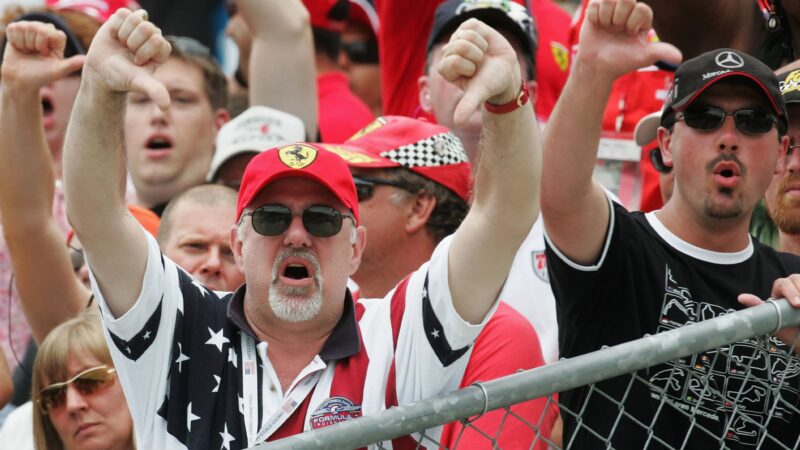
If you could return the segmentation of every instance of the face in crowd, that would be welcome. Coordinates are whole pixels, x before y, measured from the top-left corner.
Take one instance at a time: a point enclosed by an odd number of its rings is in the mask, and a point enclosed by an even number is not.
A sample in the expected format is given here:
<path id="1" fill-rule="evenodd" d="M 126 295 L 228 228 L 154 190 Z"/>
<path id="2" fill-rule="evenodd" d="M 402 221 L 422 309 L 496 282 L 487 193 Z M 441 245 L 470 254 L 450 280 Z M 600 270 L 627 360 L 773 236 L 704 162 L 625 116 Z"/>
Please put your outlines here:
<path id="1" fill-rule="evenodd" d="M 702 114 L 708 107 L 719 108 L 728 113 L 749 109 L 775 115 L 774 111 L 762 92 L 750 84 L 736 79 L 732 82 L 720 81 L 707 88 L 684 112 L 678 112 L 672 133 L 663 128 L 659 128 L 659 143 L 663 151 L 664 162 L 674 168 L 674 189 L 671 201 L 677 201 L 688 206 L 698 218 L 714 221 L 747 217 L 768 187 L 781 154 L 781 140 L 778 135 L 777 127 L 773 125 L 765 132 L 755 132 L 739 129 L 730 115 L 724 117 L 719 127 L 710 129 L 699 129 L 690 115 Z"/>
<path id="2" fill-rule="evenodd" d="M 321 323 L 336 323 L 341 316 L 347 279 L 357 269 L 363 249 L 364 235 L 363 228 L 356 228 L 352 214 L 331 191 L 317 182 L 303 178 L 284 178 L 269 184 L 257 194 L 244 213 L 233 237 L 233 249 L 239 266 L 247 279 L 248 295 L 266 300 L 244 302 L 249 317 L 262 317 L 268 322 L 294 323 L 314 329 Z M 326 218 L 332 215 L 339 217 L 340 228 L 336 234 L 325 237 L 326 232 L 337 228 L 327 226 Z"/>
<path id="3" fill-rule="evenodd" d="M 133 449 L 133 424 L 121 386 L 116 377 L 116 373 L 102 333 L 102 326 L 97 311 L 88 311 L 58 327 L 43 342 L 34 365 L 33 387 L 34 397 L 34 435 L 38 448 L 64 448 L 70 450 Z"/>
<path id="4" fill-rule="evenodd" d="M 476 155 L 472 152 L 476 151 L 482 125 L 480 110 L 474 111 L 465 126 L 457 127 L 453 119 L 456 107 L 464 95 L 464 91 L 446 80 L 439 74 L 436 68 L 441 60 L 441 50 L 448 40 L 449 35 L 446 40 L 434 45 L 430 52 L 425 75 L 421 76 L 418 82 L 420 89 L 419 94 L 420 105 L 424 111 L 435 116 L 437 123 L 448 128 L 463 141 L 470 161 L 476 161 Z M 529 80 L 526 67 L 524 52 L 515 36 L 503 30 L 499 30 L 512 46 L 516 52 L 524 80 Z M 536 81 L 529 81 L 528 85 L 531 102 L 535 102 L 537 86 Z"/>
<path id="5" fill-rule="evenodd" d="M 180 201 L 170 213 L 169 231 L 164 235 L 160 235 L 159 240 L 164 254 L 210 289 L 220 291 L 233 291 L 245 282 L 243 275 L 236 263 L 230 244 L 230 230 L 236 213 L 235 202 L 235 193 L 230 194 L 234 197 L 230 203 L 203 204 L 189 199 Z"/>
<path id="6" fill-rule="evenodd" d="M 130 173 L 141 202 L 149 206 L 164 203 L 176 195 L 193 186 L 203 184 L 213 155 L 217 131 L 228 119 L 227 111 L 213 108 L 206 92 L 204 76 L 200 68 L 184 60 L 173 57 L 169 59 L 155 71 L 155 78 L 166 86 L 171 98 L 171 107 L 163 112 L 145 95 L 135 93 L 129 94 L 125 122 L 125 133 Z"/>
<path id="7" fill-rule="evenodd" d="M 770 216 L 780 230 L 788 234 L 800 234 L 800 121 L 791 119 L 800 116 L 800 105 L 790 103 L 787 107 L 790 117 L 788 130 L 789 148 L 784 158 L 779 161 L 774 178 L 767 191 L 765 197 Z"/>

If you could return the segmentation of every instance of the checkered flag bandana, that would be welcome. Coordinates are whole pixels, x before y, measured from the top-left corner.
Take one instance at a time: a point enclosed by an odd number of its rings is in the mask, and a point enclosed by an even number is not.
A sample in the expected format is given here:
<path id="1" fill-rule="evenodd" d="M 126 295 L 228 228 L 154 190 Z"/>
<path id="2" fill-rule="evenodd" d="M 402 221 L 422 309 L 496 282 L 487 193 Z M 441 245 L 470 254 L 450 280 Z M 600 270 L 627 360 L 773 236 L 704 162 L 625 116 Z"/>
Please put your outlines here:
<path id="1" fill-rule="evenodd" d="M 434 167 L 468 162 L 467 156 L 462 144 L 458 138 L 451 133 L 441 133 L 408 145 L 405 145 L 393 150 L 381 153 L 381 156 L 391 160 L 407 168 L 420 167 Z"/>

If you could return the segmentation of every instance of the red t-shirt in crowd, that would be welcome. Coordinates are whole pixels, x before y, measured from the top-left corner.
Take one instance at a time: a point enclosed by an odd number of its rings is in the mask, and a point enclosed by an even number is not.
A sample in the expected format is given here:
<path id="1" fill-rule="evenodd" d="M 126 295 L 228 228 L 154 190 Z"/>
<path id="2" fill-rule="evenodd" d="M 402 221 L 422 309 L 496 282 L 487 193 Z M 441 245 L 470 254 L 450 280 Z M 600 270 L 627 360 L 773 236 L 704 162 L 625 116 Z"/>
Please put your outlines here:
<path id="1" fill-rule="evenodd" d="M 431 31 L 436 7 L 444 0 L 418 0 L 414 2 L 413 20 L 409 20 L 409 5 L 402 0 L 377 0 L 377 9 L 381 25 L 378 38 L 381 69 L 383 112 L 387 115 L 403 115 L 415 117 L 420 115 L 418 79 L 424 72 L 427 42 Z M 566 80 L 569 62 L 568 44 L 570 21 L 569 15 L 551 0 L 533 0 L 531 7 L 539 33 L 539 47 L 537 53 L 537 78 L 540 93 L 535 106 L 539 118 L 548 118 Z M 521 5 L 526 3 L 522 0 L 517 0 Z"/>
<path id="2" fill-rule="evenodd" d="M 486 325 L 476 341 L 459 388 L 467 387 L 478 381 L 488 381 L 515 373 L 520 369 L 529 369 L 544 365 L 538 338 L 529 321 L 506 303 L 501 302 L 493 316 Z M 505 448 L 503 449 L 531 448 L 531 444 L 537 435 L 536 430 L 507 412 L 505 408 L 487 413 L 475 420 L 465 429 L 461 422 L 454 422 L 446 425 L 442 433 L 441 445 L 445 448 L 450 448 L 479 449 Z M 558 410 L 555 402 L 547 403 L 547 398 L 540 398 L 513 405 L 510 409 L 514 414 L 531 424 L 540 424 L 539 435 L 549 439 L 553 424 L 558 416 Z M 548 450 L 547 442 L 540 437 L 532 448 L 538 450 Z M 480 433 L 476 429 L 490 436 L 499 435 L 496 448 L 493 442 Z"/>
<path id="3" fill-rule="evenodd" d="M 319 130 L 321 142 L 332 143 L 342 143 L 375 119 L 368 107 L 350 91 L 347 75 L 341 72 L 327 72 L 317 76 L 319 107 Z"/>

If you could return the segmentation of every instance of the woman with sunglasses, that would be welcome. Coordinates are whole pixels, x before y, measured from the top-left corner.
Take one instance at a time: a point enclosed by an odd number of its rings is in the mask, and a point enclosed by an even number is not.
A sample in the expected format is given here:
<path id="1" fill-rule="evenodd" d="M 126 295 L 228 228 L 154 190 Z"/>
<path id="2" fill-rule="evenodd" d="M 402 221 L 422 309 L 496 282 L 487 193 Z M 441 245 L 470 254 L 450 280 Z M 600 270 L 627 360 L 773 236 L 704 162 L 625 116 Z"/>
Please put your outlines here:
<path id="1" fill-rule="evenodd" d="M 55 328 L 41 344 L 33 368 L 33 419 L 35 446 L 37 450 L 65 449 L 70 450 L 107 449 L 135 449 L 132 420 L 103 335 L 102 326 L 98 313 L 93 309 L 87 311 Z"/>

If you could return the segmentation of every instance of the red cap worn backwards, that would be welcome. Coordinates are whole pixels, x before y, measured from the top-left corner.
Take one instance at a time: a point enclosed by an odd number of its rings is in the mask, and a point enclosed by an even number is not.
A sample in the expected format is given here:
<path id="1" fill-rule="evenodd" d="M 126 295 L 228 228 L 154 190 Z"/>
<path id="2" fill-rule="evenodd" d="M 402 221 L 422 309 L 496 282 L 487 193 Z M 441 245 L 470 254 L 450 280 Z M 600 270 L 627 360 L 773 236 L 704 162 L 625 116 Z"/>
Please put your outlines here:
<path id="1" fill-rule="evenodd" d="M 337 153 L 352 167 L 371 169 L 403 167 L 435 182 L 447 188 L 466 201 L 470 200 L 471 180 L 471 167 L 461 141 L 445 127 L 422 120 L 399 116 L 385 116 L 377 119 L 357 133 L 342 145 L 323 144 L 324 148 Z"/>
<path id="2" fill-rule="evenodd" d="M 268 150 L 254 157 L 248 165 L 243 175 L 238 197 L 236 218 L 238 222 L 244 210 L 262 189 L 272 182 L 282 179 L 295 177 L 310 179 L 324 186 L 340 200 L 353 213 L 356 223 L 359 223 L 358 203 L 354 182 L 347 165 L 343 159 L 334 153 L 325 150 L 315 145 L 304 143 L 296 143 Z"/>

